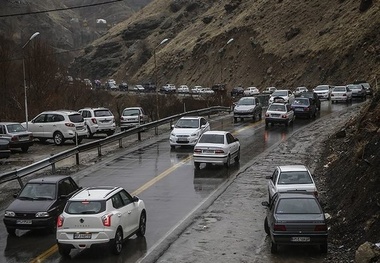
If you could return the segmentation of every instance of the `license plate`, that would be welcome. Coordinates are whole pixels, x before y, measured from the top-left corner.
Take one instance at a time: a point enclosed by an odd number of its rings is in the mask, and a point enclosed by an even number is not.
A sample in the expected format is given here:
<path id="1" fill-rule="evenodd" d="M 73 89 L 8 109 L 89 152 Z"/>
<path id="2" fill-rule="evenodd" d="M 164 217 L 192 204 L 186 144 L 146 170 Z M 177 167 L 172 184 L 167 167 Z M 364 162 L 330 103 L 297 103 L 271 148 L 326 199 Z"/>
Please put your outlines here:
<path id="1" fill-rule="evenodd" d="M 280 114 L 271 114 L 272 117 L 280 117 Z"/>
<path id="2" fill-rule="evenodd" d="M 92 235 L 91 233 L 74 233 L 74 237 L 72 238 L 77 239 L 91 239 Z"/>
<path id="3" fill-rule="evenodd" d="M 295 108 L 295 111 L 303 111 L 303 108 Z"/>
<path id="4" fill-rule="evenodd" d="M 291 240 L 293 242 L 310 242 L 310 237 L 292 237 Z"/>
<path id="5" fill-rule="evenodd" d="M 207 153 L 214 153 L 214 150 L 205 150 L 202 152 Z"/>
<path id="6" fill-rule="evenodd" d="M 16 223 L 18 224 L 31 225 L 32 224 L 32 220 L 17 220 Z"/>
<path id="7" fill-rule="evenodd" d="M 189 141 L 185 138 L 178 138 L 178 140 L 176 141 L 181 142 L 187 142 Z"/>

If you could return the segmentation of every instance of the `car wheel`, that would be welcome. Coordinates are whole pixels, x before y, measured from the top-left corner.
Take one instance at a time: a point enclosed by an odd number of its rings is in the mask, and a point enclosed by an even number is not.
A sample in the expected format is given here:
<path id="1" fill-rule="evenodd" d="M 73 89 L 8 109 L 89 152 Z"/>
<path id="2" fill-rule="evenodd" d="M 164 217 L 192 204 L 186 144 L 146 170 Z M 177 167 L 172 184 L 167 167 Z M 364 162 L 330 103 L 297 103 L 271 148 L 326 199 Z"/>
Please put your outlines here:
<path id="1" fill-rule="evenodd" d="M 328 249 L 328 245 L 327 242 L 325 243 L 320 245 L 320 249 L 321 253 L 327 253 Z"/>
<path id="2" fill-rule="evenodd" d="M 91 131 L 90 127 L 88 126 L 87 125 L 88 137 L 89 138 L 93 138 L 94 135 Z"/>
<path id="3" fill-rule="evenodd" d="M 22 147 L 21 148 L 22 152 L 26 153 L 28 151 L 29 147 L 28 146 L 24 146 Z"/>
<path id="4" fill-rule="evenodd" d="M 123 245 L 123 235 L 121 229 L 119 228 L 116 232 L 114 239 L 110 241 L 110 248 L 112 253 L 116 255 L 119 255 L 121 253 Z"/>
<path id="5" fill-rule="evenodd" d="M 259 120 L 262 120 L 262 112 L 260 110 L 259 115 Z"/>
<path id="6" fill-rule="evenodd" d="M 271 244 L 271 253 L 273 254 L 277 253 L 278 249 L 277 243 L 276 245 L 273 241 Z"/>
<path id="7" fill-rule="evenodd" d="M 226 163 L 224 163 L 225 167 L 228 168 L 230 167 L 230 163 L 231 159 L 230 161 L 230 155 L 228 155 Z"/>
<path id="8" fill-rule="evenodd" d="M 108 137 L 109 136 L 110 136 L 114 134 L 116 132 L 114 131 L 110 131 L 106 133 Z"/>
<path id="9" fill-rule="evenodd" d="M 240 147 L 237 154 L 237 155 L 234 159 L 235 162 L 238 163 L 240 162 Z"/>
<path id="10" fill-rule="evenodd" d="M 238 118 L 234 117 L 234 123 L 237 123 L 238 122 Z"/>
<path id="11" fill-rule="evenodd" d="M 62 133 L 58 131 L 54 133 L 53 138 L 55 144 L 58 145 L 62 145 L 64 142 L 64 137 Z"/>
<path id="12" fill-rule="evenodd" d="M 58 243 L 58 251 L 61 256 L 67 258 L 69 257 L 71 251 L 71 247 L 67 245 Z"/>
<path id="13" fill-rule="evenodd" d="M 12 228 L 6 228 L 7 232 L 10 236 L 16 236 L 16 229 Z"/>
<path id="14" fill-rule="evenodd" d="M 137 230 L 136 234 L 138 237 L 143 237 L 145 235 L 146 229 L 146 215 L 145 211 L 143 211 L 140 216 L 139 227 L 138 232 Z"/>
<path id="15" fill-rule="evenodd" d="M 264 221 L 264 229 L 266 234 L 269 235 L 270 233 L 269 224 L 268 226 L 268 221 L 267 216 Z"/>
<path id="16" fill-rule="evenodd" d="M 173 151 L 176 147 L 175 146 L 175 145 L 172 145 L 170 146 Z"/>
<path id="17" fill-rule="evenodd" d="M 196 169 L 200 169 L 200 163 L 198 162 L 194 162 L 194 165 Z"/>

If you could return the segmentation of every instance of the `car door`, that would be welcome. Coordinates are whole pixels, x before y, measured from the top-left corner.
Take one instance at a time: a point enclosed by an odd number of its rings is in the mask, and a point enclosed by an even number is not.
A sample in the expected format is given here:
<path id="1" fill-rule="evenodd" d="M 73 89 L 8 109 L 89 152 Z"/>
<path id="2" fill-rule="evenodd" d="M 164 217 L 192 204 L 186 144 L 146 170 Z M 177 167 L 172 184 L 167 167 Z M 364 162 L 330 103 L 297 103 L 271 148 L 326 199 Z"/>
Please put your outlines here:
<path id="1" fill-rule="evenodd" d="M 290 123 L 294 118 L 294 112 L 291 106 L 292 105 L 287 104 L 286 107 L 289 120 Z"/>
<path id="2" fill-rule="evenodd" d="M 200 135 L 201 135 L 205 132 L 210 130 L 210 126 L 206 119 L 202 118 L 200 119 L 201 133 Z"/>
<path id="3" fill-rule="evenodd" d="M 124 190 L 123 190 L 119 192 L 123 205 L 122 209 L 125 216 L 124 221 L 125 226 L 122 227 L 125 229 L 125 236 L 127 236 L 133 233 L 138 229 L 140 216 L 137 203 L 133 202 L 133 197 L 129 194 Z"/>
<path id="4" fill-rule="evenodd" d="M 268 188 L 269 198 L 270 200 L 277 191 L 277 183 L 279 174 L 279 170 L 280 169 L 276 168 L 272 175 L 270 180 L 268 182 Z"/>
<path id="5" fill-rule="evenodd" d="M 231 158 L 235 158 L 236 157 L 238 153 L 239 145 L 235 138 L 232 134 L 228 133 L 227 132 L 226 137 L 229 149 L 230 155 L 231 153 Z"/>
<path id="6" fill-rule="evenodd" d="M 43 126 L 43 137 L 48 138 L 53 138 L 53 136 L 54 132 L 58 130 L 62 132 L 68 129 L 68 127 L 65 127 L 63 121 L 64 121 L 64 117 L 62 115 L 54 113 L 55 114 L 47 114 L 44 125 Z M 63 134 L 64 136 L 66 135 L 64 134 Z"/>
<path id="7" fill-rule="evenodd" d="M 44 137 L 44 126 L 46 123 L 47 114 L 40 114 L 32 120 L 30 124 L 28 126 L 28 130 L 32 132 L 34 137 Z"/>

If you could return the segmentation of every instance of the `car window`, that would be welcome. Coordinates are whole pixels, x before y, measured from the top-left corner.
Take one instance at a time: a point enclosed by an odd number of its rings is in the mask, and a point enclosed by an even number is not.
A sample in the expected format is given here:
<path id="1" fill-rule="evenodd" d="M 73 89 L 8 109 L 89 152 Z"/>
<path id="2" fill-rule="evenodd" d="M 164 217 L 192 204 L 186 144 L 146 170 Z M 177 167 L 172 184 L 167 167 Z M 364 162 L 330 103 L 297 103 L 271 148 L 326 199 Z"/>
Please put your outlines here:
<path id="1" fill-rule="evenodd" d="M 288 91 L 274 91 L 272 94 L 273 97 L 278 96 L 288 96 Z"/>
<path id="2" fill-rule="evenodd" d="M 322 212 L 316 200 L 311 198 L 284 198 L 279 200 L 276 210 L 277 215 L 278 214 L 318 214 L 322 213 Z"/>
<path id="3" fill-rule="evenodd" d="M 69 114 L 68 116 L 71 122 L 75 123 L 79 123 L 84 121 L 83 116 L 81 114 L 77 113 L 75 114 Z"/>
<path id="4" fill-rule="evenodd" d="M 125 190 L 121 190 L 123 191 L 120 191 L 120 195 L 125 206 L 126 205 L 127 205 L 133 202 L 132 196 L 130 196 Z"/>
<path id="5" fill-rule="evenodd" d="M 117 208 L 115 209 L 122 207 L 124 205 L 123 202 L 123 201 L 119 193 L 116 194 L 111 197 L 111 200 L 114 208 Z"/>
<path id="6" fill-rule="evenodd" d="M 175 128 L 199 128 L 199 120 L 197 119 L 180 119 L 176 124 Z"/>
<path id="7" fill-rule="evenodd" d="M 101 110 L 95 110 L 94 113 L 95 117 L 111 116 L 113 116 L 111 112 L 108 110 L 105 109 Z"/>
<path id="8" fill-rule="evenodd" d="M 68 178 L 65 179 L 59 182 L 58 187 L 58 192 L 59 196 L 62 195 L 68 195 L 74 192 L 77 188 L 75 184 Z"/>
<path id="9" fill-rule="evenodd" d="M 127 109 L 125 110 L 124 110 L 122 115 L 125 116 L 138 116 L 140 112 L 138 109 Z"/>
<path id="10" fill-rule="evenodd" d="M 26 129 L 20 124 L 8 124 L 7 127 L 8 132 L 12 133 L 13 132 L 19 132 L 26 131 Z"/>
<path id="11" fill-rule="evenodd" d="M 346 90 L 346 88 L 344 87 L 336 87 L 336 89 L 335 87 L 333 91 L 336 92 L 345 92 Z"/>
<path id="12" fill-rule="evenodd" d="M 203 118 L 201 118 L 201 125 L 206 125 L 207 123 L 207 121 Z"/>
<path id="13" fill-rule="evenodd" d="M 313 183 L 313 182 L 308 172 L 306 171 L 294 171 L 290 172 L 284 172 L 280 173 L 279 177 L 278 184 L 309 184 Z"/>
<path id="14" fill-rule="evenodd" d="M 42 114 L 38 116 L 34 119 L 35 124 L 36 123 L 41 123 L 45 122 L 45 120 L 46 114 Z"/>
<path id="15" fill-rule="evenodd" d="M 279 171 L 278 169 L 275 169 L 274 173 L 273 171 L 272 180 L 275 185 L 275 181 L 276 182 L 278 177 Z"/>
<path id="16" fill-rule="evenodd" d="M 232 143 L 236 140 L 235 139 L 232 134 L 228 133 L 226 134 L 227 142 L 228 144 Z"/>
<path id="17" fill-rule="evenodd" d="M 278 111 L 282 112 L 286 111 L 285 106 L 286 105 L 275 104 L 271 104 L 268 109 L 270 111 Z"/>
<path id="18" fill-rule="evenodd" d="M 5 128 L 4 125 L 0 125 L 0 134 L 6 134 Z"/>
<path id="19" fill-rule="evenodd" d="M 238 105 L 255 105 L 255 100 L 252 98 L 243 98 L 245 99 L 240 99 L 237 104 Z"/>
<path id="20" fill-rule="evenodd" d="M 54 115 L 49 116 L 51 115 L 48 115 L 48 121 L 51 122 L 57 122 L 64 121 L 64 116 L 63 116 L 59 114 L 52 114 Z"/>
<path id="21" fill-rule="evenodd" d="M 309 105 L 309 99 L 295 99 L 293 103 L 295 105 Z"/>
<path id="22" fill-rule="evenodd" d="M 201 143 L 211 143 L 220 144 L 224 144 L 224 135 L 214 134 L 204 134 L 199 141 Z"/>
<path id="23" fill-rule="evenodd" d="M 67 204 L 65 211 L 70 214 L 96 214 L 105 211 L 105 201 L 89 201 L 85 200 L 87 201 L 69 201 Z"/>

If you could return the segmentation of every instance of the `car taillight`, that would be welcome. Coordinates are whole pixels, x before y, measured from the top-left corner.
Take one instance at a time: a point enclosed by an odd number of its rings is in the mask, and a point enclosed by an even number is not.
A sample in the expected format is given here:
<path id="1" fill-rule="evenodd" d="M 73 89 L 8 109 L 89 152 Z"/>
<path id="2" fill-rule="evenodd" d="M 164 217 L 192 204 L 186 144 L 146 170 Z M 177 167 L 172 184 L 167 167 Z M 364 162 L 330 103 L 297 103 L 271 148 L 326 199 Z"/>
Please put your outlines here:
<path id="1" fill-rule="evenodd" d="M 214 150 L 215 154 L 222 154 L 226 153 L 222 150 L 215 150 L 215 152 Z"/>
<path id="2" fill-rule="evenodd" d="M 96 118 L 91 118 L 91 121 L 95 124 L 97 124 L 97 122 Z"/>
<path id="3" fill-rule="evenodd" d="M 309 111 L 311 109 L 309 107 L 305 107 L 304 110 L 305 111 Z"/>
<path id="4" fill-rule="evenodd" d="M 194 153 L 201 153 L 202 152 L 201 149 L 194 149 Z"/>
<path id="5" fill-rule="evenodd" d="M 57 227 L 62 227 L 64 222 L 64 218 L 63 215 L 59 215 L 61 216 L 58 216 L 57 223 Z"/>
<path id="6" fill-rule="evenodd" d="M 315 226 L 314 231 L 327 231 L 327 225 L 325 224 L 321 225 L 317 225 Z"/>
<path id="7" fill-rule="evenodd" d="M 113 214 L 108 214 L 101 217 L 102 221 L 102 222 L 104 226 L 109 226 L 107 227 L 111 226 L 111 218 Z"/>
<path id="8" fill-rule="evenodd" d="M 274 227 L 274 231 L 286 231 L 286 226 L 284 225 L 279 225 L 275 224 Z"/>
<path id="9" fill-rule="evenodd" d="M 65 126 L 70 127 L 75 127 L 75 124 L 71 123 L 65 123 Z"/>

